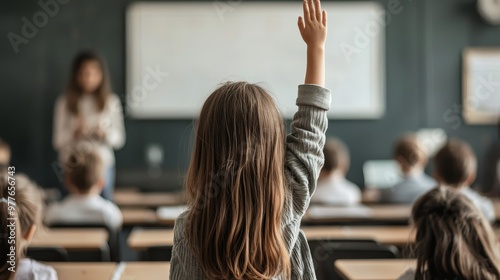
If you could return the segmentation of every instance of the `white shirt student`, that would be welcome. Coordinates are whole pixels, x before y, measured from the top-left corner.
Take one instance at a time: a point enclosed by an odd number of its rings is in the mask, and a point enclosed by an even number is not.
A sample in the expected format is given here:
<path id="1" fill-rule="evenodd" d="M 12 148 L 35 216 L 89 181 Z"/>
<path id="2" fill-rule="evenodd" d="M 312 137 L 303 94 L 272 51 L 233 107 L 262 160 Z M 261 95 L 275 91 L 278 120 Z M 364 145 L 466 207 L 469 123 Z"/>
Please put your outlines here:
<path id="1" fill-rule="evenodd" d="M 46 213 L 45 220 L 46 224 L 82 223 L 93 224 L 103 224 L 115 229 L 121 227 L 122 221 L 121 210 L 112 202 L 103 198 L 99 195 L 104 185 L 104 180 L 102 176 L 102 160 L 95 151 L 87 151 L 83 149 L 77 149 L 69 157 L 68 167 L 65 174 L 65 184 L 70 193 L 62 202 L 56 203 L 49 206 Z"/>
<path id="2" fill-rule="evenodd" d="M 88 195 L 70 194 L 61 202 L 50 205 L 46 213 L 45 221 L 48 225 L 57 223 L 58 224 L 70 223 L 72 224 L 82 222 L 80 223 L 103 224 L 115 229 L 120 228 L 122 224 L 122 216 L 121 212 L 117 206 L 111 202 L 98 195 Z"/>
<path id="3" fill-rule="evenodd" d="M 311 203 L 325 204 L 339 206 L 349 206 L 359 204 L 361 200 L 361 192 L 358 186 L 346 179 L 345 176 L 349 167 L 349 154 L 346 145 L 338 139 L 334 138 L 331 138 L 326 141 L 323 151 L 325 159 L 325 162 L 319 176 L 317 188 L 311 199 Z"/>
<path id="4" fill-rule="evenodd" d="M 330 205 L 347 206 L 359 204 L 361 200 L 361 192 L 358 186 L 346 179 L 343 175 L 339 174 L 333 174 L 319 181 L 316 191 L 312 197 L 311 200 L 312 203 L 328 204 Z"/>
<path id="5" fill-rule="evenodd" d="M 474 205 L 478 208 L 489 221 L 492 222 L 495 220 L 496 216 L 494 207 L 492 201 L 488 198 L 481 195 L 474 190 L 467 186 L 465 187 L 460 188 L 460 192 L 465 195 L 468 199 L 472 201 Z"/>

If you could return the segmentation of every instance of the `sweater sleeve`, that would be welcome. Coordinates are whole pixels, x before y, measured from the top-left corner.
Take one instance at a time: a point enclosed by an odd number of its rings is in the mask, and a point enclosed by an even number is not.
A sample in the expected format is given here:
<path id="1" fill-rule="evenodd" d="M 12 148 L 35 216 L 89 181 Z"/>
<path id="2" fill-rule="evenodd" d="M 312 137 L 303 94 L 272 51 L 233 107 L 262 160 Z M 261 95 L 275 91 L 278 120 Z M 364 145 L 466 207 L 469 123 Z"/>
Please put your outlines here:
<path id="1" fill-rule="evenodd" d="M 123 112 L 120 100 L 114 93 L 109 96 L 109 113 L 108 118 L 104 119 L 101 126 L 105 133 L 105 137 L 104 141 L 109 145 L 115 149 L 119 149 L 123 147 L 125 143 L 125 134 L 124 123 Z"/>
<path id="2" fill-rule="evenodd" d="M 59 152 L 67 146 L 72 140 L 73 135 L 73 130 L 71 129 L 69 121 L 70 119 L 69 113 L 66 107 L 66 100 L 64 96 L 60 96 L 57 100 L 55 106 L 54 112 L 53 131 L 53 146 L 55 150 Z"/>
<path id="3" fill-rule="evenodd" d="M 185 230 L 185 218 L 188 212 L 184 212 L 177 218 L 175 223 L 174 230 L 174 241 L 172 249 L 172 254 L 170 262 L 170 279 L 173 280 L 198 279 L 205 279 L 204 275 L 197 263 L 196 259 L 192 253 L 188 243 L 184 232 Z"/>
<path id="4" fill-rule="evenodd" d="M 292 194 L 294 215 L 301 217 L 307 209 L 311 197 L 315 190 L 319 173 L 324 163 L 323 148 L 325 141 L 325 133 L 328 125 L 327 112 L 329 109 L 331 101 L 331 95 L 329 89 L 314 85 L 300 85 L 298 89 L 298 96 L 296 103 L 298 106 L 298 111 L 294 116 L 291 125 L 291 132 L 286 139 L 286 147 L 285 170 L 287 177 L 287 182 L 289 190 Z"/>

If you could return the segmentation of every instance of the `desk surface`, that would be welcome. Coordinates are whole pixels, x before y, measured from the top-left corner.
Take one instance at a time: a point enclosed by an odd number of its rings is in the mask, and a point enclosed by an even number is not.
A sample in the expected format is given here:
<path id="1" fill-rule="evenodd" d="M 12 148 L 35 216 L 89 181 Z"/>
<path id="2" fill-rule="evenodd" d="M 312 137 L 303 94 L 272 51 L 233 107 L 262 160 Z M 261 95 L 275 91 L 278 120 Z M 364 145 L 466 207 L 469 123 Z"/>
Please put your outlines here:
<path id="1" fill-rule="evenodd" d="M 66 263 L 46 263 L 55 269 L 58 275 L 58 280 L 90 280 L 88 279 L 97 280 L 111 280 L 115 272 L 116 263 L 112 263 L 100 262 L 102 263 L 87 262 L 75 263 L 70 262 Z"/>
<path id="2" fill-rule="evenodd" d="M 360 212 L 355 210 L 359 207 L 353 207 L 353 215 L 337 215 L 330 217 L 327 216 L 315 217 L 311 215 L 308 210 L 302 220 L 305 223 L 347 223 L 351 222 L 356 223 L 362 222 L 393 223 L 408 223 L 411 212 L 411 206 L 407 205 L 373 205 L 369 206 L 359 206 L 364 210 L 360 215 Z M 345 213 L 349 212 L 348 208 L 331 206 L 319 206 L 319 207 L 328 209 L 329 212 L 335 209 L 339 209 L 339 213 Z"/>
<path id="3" fill-rule="evenodd" d="M 162 206 L 175 205 L 180 205 L 184 203 L 184 201 L 181 194 L 177 193 L 145 193 L 129 191 L 125 192 L 120 191 L 114 193 L 114 200 L 116 204 L 120 207 L 135 207 L 154 208 Z"/>
<path id="4" fill-rule="evenodd" d="M 121 211 L 123 218 L 123 226 L 148 225 L 155 225 L 160 223 L 154 210 L 145 208 L 122 208 Z"/>
<path id="5" fill-rule="evenodd" d="M 411 228 L 408 226 L 322 226 L 320 227 L 302 227 L 307 239 L 310 240 L 321 240 L 344 239 L 371 239 L 385 244 L 398 245 L 406 245 L 409 241 L 413 242 L 414 238 Z"/>
<path id="6" fill-rule="evenodd" d="M 381 260 L 340 260 L 335 262 L 335 267 L 347 280 L 397 280 L 409 267 L 415 267 L 416 263 L 415 260 L 399 259 L 383 259 Z"/>
<path id="7" fill-rule="evenodd" d="M 124 269 L 121 275 L 120 280 L 138 280 L 142 279 L 155 280 L 160 280 L 169 279 L 170 266 L 170 262 L 128 262 L 124 264 Z"/>
<path id="8" fill-rule="evenodd" d="M 80 229 L 75 229 L 48 229 L 42 232 L 38 232 L 33 239 L 29 246 L 32 247 L 61 247 L 70 250 L 85 250 L 100 249 L 107 242 L 108 234 L 105 229 L 86 229 L 88 228 Z"/>
<path id="9" fill-rule="evenodd" d="M 302 227 L 307 239 L 311 240 L 326 239 L 324 240 L 339 239 L 372 239 L 386 244 L 399 245 L 403 245 L 414 239 L 410 237 L 411 231 L 410 227 L 406 226 L 378 226 L 350 227 L 328 226 L 322 227 Z M 135 250 L 143 250 L 155 246 L 173 246 L 173 230 L 169 229 L 134 229 L 128 239 L 128 245 Z"/>
<path id="10" fill-rule="evenodd" d="M 131 233 L 128 239 L 128 244 L 130 248 L 137 250 L 143 250 L 151 247 L 158 246 L 173 246 L 174 231 L 170 229 L 134 229 Z"/>

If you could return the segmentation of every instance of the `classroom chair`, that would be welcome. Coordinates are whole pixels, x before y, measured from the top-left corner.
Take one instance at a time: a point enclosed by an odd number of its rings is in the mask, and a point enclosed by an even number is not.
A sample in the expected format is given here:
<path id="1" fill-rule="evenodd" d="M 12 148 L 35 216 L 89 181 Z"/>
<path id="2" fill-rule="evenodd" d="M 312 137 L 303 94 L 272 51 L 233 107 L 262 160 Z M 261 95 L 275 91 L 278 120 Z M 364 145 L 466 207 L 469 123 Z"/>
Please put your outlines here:
<path id="1" fill-rule="evenodd" d="M 28 247 L 26 254 L 28 258 L 43 262 L 65 262 L 69 261 L 69 258 L 68 253 L 64 248 L 56 247 L 36 247 L 34 248 Z"/>
<path id="2" fill-rule="evenodd" d="M 70 254 L 71 261 L 114 261 L 116 262 L 121 260 L 120 256 L 119 239 L 119 229 L 115 229 L 103 224 L 87 223 L 54 223 L 49 225 L 50 228 L 101 228 L 105 229 L 108 233 L 108 240 L 107 245 L 100 250 L 99 255 L 95 252 L 78 252 L 78 254 Z"/>
<path id="3" fill-rule="evenodd" d="M 170 261 L 172 252 L 172 247 L 170 246 L 155 246 L 147 249 L 144 256 L 145 260 L 150 261 Z"/>
<path id="4" fill-rule="evenodd" d="M 340 280 L 344 278 L 335 271 L 334 264 L 335 261 L 341 259 L 383 259 L 398 258 L 400 255 L 399 251 L 397 247 L 384 245 L 372 240 L 313 240 L 308 242 L 310 247 L 317 278 L 319 280 Z"/>

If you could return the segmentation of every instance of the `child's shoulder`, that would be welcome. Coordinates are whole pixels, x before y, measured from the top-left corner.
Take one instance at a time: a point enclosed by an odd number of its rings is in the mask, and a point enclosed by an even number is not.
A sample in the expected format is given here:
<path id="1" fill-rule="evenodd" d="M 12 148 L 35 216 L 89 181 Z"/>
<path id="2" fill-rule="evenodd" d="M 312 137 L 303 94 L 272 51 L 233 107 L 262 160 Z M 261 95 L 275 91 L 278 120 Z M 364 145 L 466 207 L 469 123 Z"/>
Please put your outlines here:
<path id="1" fill-rule="evenodd" d="M 18 269 L 13 280 L 57 280 L 58 278 L 55 269 L 49 266 L 40 263 L 34 260 L 27 258 L 20 260 Z"/>

